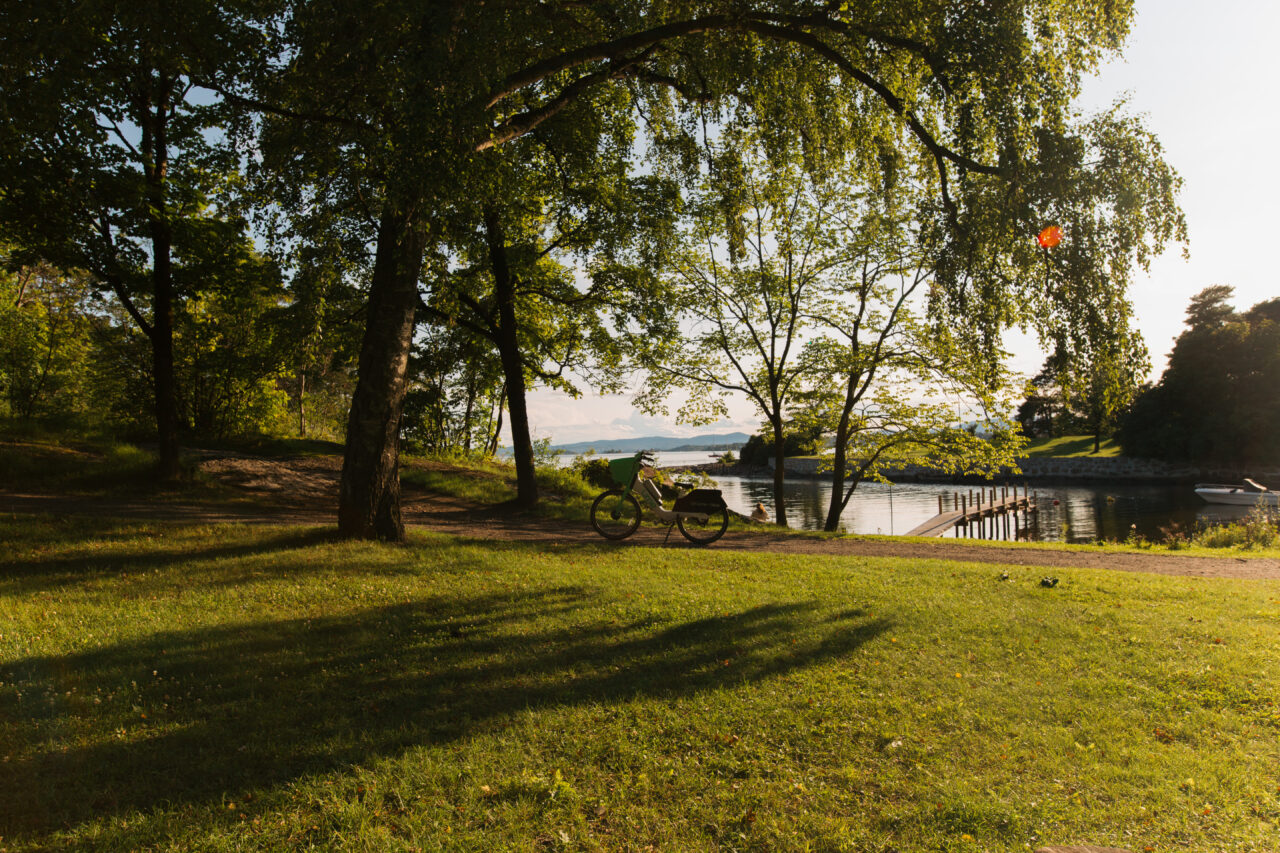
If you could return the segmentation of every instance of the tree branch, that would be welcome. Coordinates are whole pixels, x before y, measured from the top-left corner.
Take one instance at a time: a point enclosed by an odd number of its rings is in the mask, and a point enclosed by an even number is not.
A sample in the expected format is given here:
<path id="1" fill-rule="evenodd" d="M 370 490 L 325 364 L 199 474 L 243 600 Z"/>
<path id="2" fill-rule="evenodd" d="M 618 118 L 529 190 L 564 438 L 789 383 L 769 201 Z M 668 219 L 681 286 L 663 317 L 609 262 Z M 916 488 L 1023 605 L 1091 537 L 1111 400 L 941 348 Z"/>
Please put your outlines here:
<path id="1" fill-rule="evenodd" d="M 206 78 L 192 78 L 192 84 L 216 93 L 235 104 L 248 109 L 281 117 L 313 122 L 340 125 L 366 130 L 373 129 L 373 125 L 350 117 L 325 113 L 293 109 L 236 93 L 222 85 Z"/>

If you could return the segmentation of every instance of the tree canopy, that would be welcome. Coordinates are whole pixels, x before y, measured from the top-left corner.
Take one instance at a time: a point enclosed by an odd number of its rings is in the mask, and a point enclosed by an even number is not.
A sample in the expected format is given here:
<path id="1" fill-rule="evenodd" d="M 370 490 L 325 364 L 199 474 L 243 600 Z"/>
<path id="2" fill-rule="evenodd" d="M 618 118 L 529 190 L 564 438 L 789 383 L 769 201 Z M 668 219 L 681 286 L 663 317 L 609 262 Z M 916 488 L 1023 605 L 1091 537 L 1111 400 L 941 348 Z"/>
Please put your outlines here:
<path id="1" fill-rule="evenodd" d="M 563 169 L 573 187 L 630 186 L 629 178 L 655 176 L 690 189 L 701 181 L 707 137 L 741 131 L 758 138 L 766 163 L 816 176 L 851 158 L 889 189 L 910 187 L 915 221 L 934 255 L 926 314 L 933 323 L 959 323 L 956 346 L 985 356 L 988 381 L 999 373 L 999 335 L 1012 324 L 1032 328 L 1078 365 L 1096 359 L 1130 310 L 1124 293 L 1130 272 L 1183 232 L 1175 177 L 1154 137 L 1120 109 L 1085 119 L 1071 109 L 1083 77 L 1121 49 L 1134 11 L 1130 1 L 1097 4 L 910 2 L 831 3 L 825 0 L 512 2 L 499 7 L 462 0 L 416 0 L 196 3 L 175 17 L 163 4 L 107 2 L 91 7 L 57 1 L 2 11 L 0 216 L 17 240 L 57 264 L 85 268 L 112 290 L 153 342 L 159 433 L 170 436 L 176 421 L 171 328 L 177 289 L 172 270 L 213 222 L 233 222 L 225 202 L 239 167 L 252 177 L 259 211 L 278 222 L 289 251 L 336 246 L 345 268 L 362 274 L 364 330 L 347 428 L 339 526 L 345 536 L 400 539 L 398 458 L 402 409 L 422 291 L 435 295 L 458 281 L 431 259 L 458 249 L 459 235 L 502 220 L 508 234 L 556 209 L 546 168 Z M 593 225 L 597 270 L 625 287 L 649 286 L 666 260 L 660 239 L 641 252 L 615 246 Z M 609 209 L 618 223 L 646 216 L 597 193 L 570 201 L 584 222 Z M 1067 237 L 1057 250 L 1036 249 L 1033 236 L 1046 225 L 1059 225 Z M 748 182 L 730 170 L 719 176 L 723 196 L 731 200 Z M 508 379 L 533 363 L 506 365 Z"/>
<path id="2" fill-rule="evenodd" d="M 1223 284 L 1205 288 L 1191 300 L 1187 313 L 1187 327 L 1176 341 L 1161 381 L 1139 393 L 1117 436 L 1127 455 L 1239 467 L 1280 465 L 1280 433 L 1276 428 L 1280 402 L 1275 389 L 1280 388 L 1280 298 L 1266 300 L 1239 314 L 1229 304 L 1234 289 Z"/>

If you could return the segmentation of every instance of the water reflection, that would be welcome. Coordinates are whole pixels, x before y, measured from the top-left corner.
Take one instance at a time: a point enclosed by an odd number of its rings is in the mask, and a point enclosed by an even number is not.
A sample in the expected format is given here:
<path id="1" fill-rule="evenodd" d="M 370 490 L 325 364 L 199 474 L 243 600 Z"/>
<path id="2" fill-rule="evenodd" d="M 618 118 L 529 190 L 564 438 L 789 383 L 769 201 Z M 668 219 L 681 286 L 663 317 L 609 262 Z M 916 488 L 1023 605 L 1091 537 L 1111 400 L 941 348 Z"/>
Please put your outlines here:
<path id="1" fill-rule="evenodd" d="M 1198 525 L 1242 518 L 1249 508 L 1205 505 L 1186 485 L 1045 486 L 1031 487 L 1039 495 L 1039 514 L 996 519 L 945 535 L 1002 540 L 1025 539 L 1079 543 L 1108 539 L 1123 540 L 1133 531 L 1149 539 L 1162 539 L 1172 524 L 1187 531 Z M 856 533 L 903 534 L 937 514 L 939 495 L 943 495 L 949 508 L 953 492 L 969 493 L 975 487 L 940 484 L 887 484 L 867 483 L 859 485 L 841 518 L 845 530 Z M 792 526 L 821 530 L 825 520 L 831 487 L 825 480 L 796 480 L 786 483 L 788 518 Z M 759 501 L 773 514 L 772 479 L 728 476 L 716 478 L 729 507 L 748 515 Z"/>

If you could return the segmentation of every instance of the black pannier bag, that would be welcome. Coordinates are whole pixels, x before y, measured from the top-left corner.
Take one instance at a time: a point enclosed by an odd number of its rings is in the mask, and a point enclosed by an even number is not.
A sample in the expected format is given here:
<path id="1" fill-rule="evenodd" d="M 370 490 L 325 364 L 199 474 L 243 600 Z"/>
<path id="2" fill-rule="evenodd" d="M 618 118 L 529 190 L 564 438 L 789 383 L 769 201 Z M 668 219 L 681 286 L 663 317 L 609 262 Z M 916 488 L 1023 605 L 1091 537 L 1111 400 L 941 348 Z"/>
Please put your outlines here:
<path id="1" fill-rule="evenodd" d="M 715 489 L 695 489 L 689 493 L 679 498 L 675 502 L 673 508 L 676 512 L 697 513 L 708 513 L 727 508 L 723 499 L 721 490 Z"/>

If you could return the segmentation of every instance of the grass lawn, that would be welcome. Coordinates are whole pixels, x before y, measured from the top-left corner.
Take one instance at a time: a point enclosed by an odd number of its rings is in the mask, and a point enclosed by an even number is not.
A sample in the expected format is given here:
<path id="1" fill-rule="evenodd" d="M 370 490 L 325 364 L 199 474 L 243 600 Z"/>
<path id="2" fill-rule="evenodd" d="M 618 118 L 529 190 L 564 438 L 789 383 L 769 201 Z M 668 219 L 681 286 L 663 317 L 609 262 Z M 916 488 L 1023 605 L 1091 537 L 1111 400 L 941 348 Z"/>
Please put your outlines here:
<path id="1" fill-rule="evenodd" d="M 0 434 L 0 484 L 7 489 L 58 489 L 66 492 L 87 493 L 103 493 L 146 488 L 154 478 L 155 455 L 131 445 L 100 440 L 72 441 L 44 436 L 25 437 Z"/>
<path id="2" fill-rule="evenodd" d="M 1094 453 L 1094 437 L 1090 435 L 1075 435 L 1052 438 L 1042 438 L 1031 440 L 1023 453 L 1026 457 L 1120 457 L 1123 451 L 1113 438 L 1105 438 L 1101 441 L 1098 452 Z"/>
<path id="3" fill-rule="evenodd" d="M 143 497 L 176 498 L 221 501 L 235 501 L 243 498 L 243 494 L 193 473 L 180 483 L 157 485 L 155 477 L 157 461 L 155 452 L 129 443 L 102 436 L 80 437 L 37 429 L 22 431 L 13 429 L 13 424 L 0 422 L 0 488 L 19 492 L 28 490 L 88 497 Z"/>
<path id="4" fill-rule="evenodd" d="M 1280 836 L 1280 582 L 1233 582 L 1063 569 L 1056 589 L 1041 589 L 1036 570 L 943 562 L 806 557 L 609 546 L 541 547 L 418 535 L 407 548 L 330 542 L 323 532 L 297 528 L 177 526 L 0 517 L 0 850 L 316 850 L 1018 851 L 1044 843 L 1092 842 L 1135 850 L 1276 851 Z"/>

